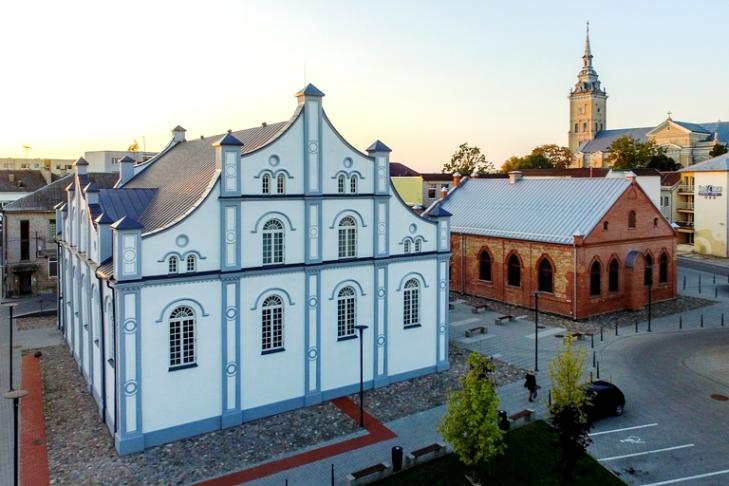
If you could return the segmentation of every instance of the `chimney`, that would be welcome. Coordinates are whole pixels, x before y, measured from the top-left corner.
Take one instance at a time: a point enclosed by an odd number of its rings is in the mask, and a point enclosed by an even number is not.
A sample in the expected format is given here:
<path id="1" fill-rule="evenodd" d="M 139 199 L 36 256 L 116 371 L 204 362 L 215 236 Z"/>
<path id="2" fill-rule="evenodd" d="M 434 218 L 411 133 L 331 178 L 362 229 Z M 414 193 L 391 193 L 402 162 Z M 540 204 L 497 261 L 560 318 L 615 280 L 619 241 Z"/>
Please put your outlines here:
<path id="1" fill-rule="evenodd" d="M 459 172 L 455 172 L 452 176 L 452 183 L 453 187 L 458 187 L 460 184 L 462 176 L 461 175 Z"/>
<path id="2" fill-rule="evenodd" d="M 440 193 L 440 200 L 444 200 L 447 196 L 448 194 L 448 190 L 446 187 L 442 187 Z"/>
<path id="3" fill-rule="evenodd" d="M 179 125 L 172 129 L 173 138 L 173 142 L 179 143 L 180 142 L 185 142 L 186 140 L 185 135 L 186 129 L 185 129 Z"/>
<path id="4" fill-rule="evenodd" d="M 510 171 L 509 173 L 508 171 L 509 178 L 509 182 L 510 184 L 514 184 L 521 180 L 522 178 L 522 172 L 520 171 Z"/>
<path id="5" fill-rule="evenodd" d="M 474 179 L 475 179 L 479 178 L 479 173 L 474 170 L 471 175 L 470 177 Z"/>
<path id="6" fill-rule="evenodd" d="M 120 187 L 127 182 L 132 178 L 134 174 L 134 170 L 133 168 L 134 164 L 134 160 L 130 156 L 126 155 L 119 162 L 120 171 L 119 172 L 119 181 L 118 183 Z"/>

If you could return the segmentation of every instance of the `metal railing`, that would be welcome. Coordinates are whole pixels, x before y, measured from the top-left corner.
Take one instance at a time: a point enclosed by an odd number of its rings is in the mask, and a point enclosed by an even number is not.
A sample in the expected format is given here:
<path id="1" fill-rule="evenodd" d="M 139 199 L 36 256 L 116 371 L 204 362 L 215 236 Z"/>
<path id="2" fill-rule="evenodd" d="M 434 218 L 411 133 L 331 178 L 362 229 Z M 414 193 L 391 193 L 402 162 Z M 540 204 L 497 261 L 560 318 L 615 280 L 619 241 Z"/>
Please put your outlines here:
<path id="1" fill-rule="evenodd" d="M 678 202 L 676 206 L 678 210 L 694 210 L 694 202 Z"/>
<path id="2" fill-rule="evenodd" d="M 693 185 L 679 185 L 678 188 L 678 192 L 681 193 L 694 193 L 694 190 L 695 186 Z"/>

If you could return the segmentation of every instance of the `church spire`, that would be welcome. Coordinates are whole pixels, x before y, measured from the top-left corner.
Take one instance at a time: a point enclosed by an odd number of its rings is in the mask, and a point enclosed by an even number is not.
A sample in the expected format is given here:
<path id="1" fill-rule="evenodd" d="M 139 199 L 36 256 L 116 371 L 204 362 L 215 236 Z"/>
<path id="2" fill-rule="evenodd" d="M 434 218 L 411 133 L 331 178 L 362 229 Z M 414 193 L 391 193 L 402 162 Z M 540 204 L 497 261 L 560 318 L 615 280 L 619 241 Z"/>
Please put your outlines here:
<path id="1" fill-rule="evenodd" d="M 593 57 L 591 50 L 590 37 L 590 25 L 588 20 L 586 26 L 586 33 L 584 49 L 584 53 L 582 57 L 582 67 L 578 75 L 578 80 L 573 91 L 576 92 L 589 92 L 604 93 L 600 85 L 597 72 L 595 70 L 592 63 Z"/>
<path id="2" fill-rule="evenodd" d="M 593 57 L 591 51 L 590 40 L 589 36 L 590 30 L 590 24 L 588 20 L 586 23 L 586 35 L 585 42 L 584 53 L 582 57 L 583 61 L 583 68 L 592 67 L 592 59 Z"/>

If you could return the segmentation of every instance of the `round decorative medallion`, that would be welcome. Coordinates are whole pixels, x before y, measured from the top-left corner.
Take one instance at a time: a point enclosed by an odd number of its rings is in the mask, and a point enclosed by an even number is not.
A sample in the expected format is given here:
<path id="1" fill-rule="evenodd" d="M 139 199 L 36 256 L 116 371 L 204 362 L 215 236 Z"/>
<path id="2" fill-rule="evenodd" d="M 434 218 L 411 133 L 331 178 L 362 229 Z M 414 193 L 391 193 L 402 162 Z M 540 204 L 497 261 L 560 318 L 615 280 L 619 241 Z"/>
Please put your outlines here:
<path id="1" fill-rule="evenodd" d="M 134 261 L 136 257 L 136 253 L 134 249 L 128 249 L 124 251 L 123 258 L 125 262 L 130 263 Z"/>
<path id="2" fill-rule="evenodd" d="M 310 360 L 313 360 L 317 359 L 318 355 L 318 349 L 315 347 L 311 347 L 310 349 L 309 347 L 308 353 L 307 353 Z"/>
<path id="3" fill-rule="evenodd" d="M 384 222 L 380 222 L 378 225 L 378 233 L 380 233 L 381 234 L 385 232 L 386 226 Z"/>
<path id="4" fill-rule="evenodd" d="M 444 325 L 440 325 L 438 329 L 440 334 L 445 334 L 446 330 L 446 326 Z"/>
<path id="5" fill-rule="evenodd" d="M 417 231 L 417 226 L 415 223 L 411 223 L 409 226 L 409 231 L 412 235 L 413 234 Z"/>
<path id="6" fill-rule="evenodd" d="M 127 396 L 131 396 L 135 395 L 138 390 L 138 385 L 136 381 L 132 380 L 125 382 L 124 389 L 124 391 Z"/>
<path id="7" fill-rule="evenodd" d="M 230 230 L 226 232 L 225 236 L 226 242 L 230 243 L 235 242 L 236 238 L 236 233 L 234 230 Z"/>
<path id="8" fill-rule="evenodd" d="M 310 153 L 316 153 L 318 148 L 318 144 L 315 142 L 313 141 L 308 144 L 308 149 Z"/>
<path id="9" fill-rule="evenodd" d="M 384 177 L 385 173 L 385 168 L 383 167 L 378 167 L 377 171 L 378 175 Z"/>
<path id="10" fill-rule="evenodd" d="M 445 289 L 446 287 L 446 282 L 445 280 L 441 280 L 440 283 L 440 287 L 441 289 Z"/>
<path id="11" fill-rule="evenodd" d="M 385 292 L 386 293 L 384 288 L 380 287 L 378 290 L 378 296 L 382 298 L 383 297 L 385 296 Z"/>
<path id="12" fill-rule="evenodd" d="M 347 157 L 343 160 L 343 164 L 345 168 L 351 168 L 353 164 L 353 162 L 351 158 Z"/>
<path id="13" fill-rule="evenodd" d="M 136 329 L 137 325 L 136 320 L 132 319 L 131 319 L 124 321 L 124 328 L 125 332 L 129 333 L 133 333 Z"/>
<path id="14" fill-rule="evenodd" d="M 383 334 L 379 334 L 377 338 L 377 343 L 379 346 L 383 346 L 386 340 L 385 336 Z"/>
<path id="15" fill-rule="evenodd" d="M 226 311 L 226 317 L 231 320 L 236 318 L 237 314 L 237 312 L 236 308 L 232 307 L 228 307 Z"/>
<path id="16" fill-rule="evenodd" d="M 226 176 L 230 177 L 234 177 L 236 174 L 236 170 L 235 166 L 229 165 L 228 165 L 225 170 L 225 172 Z"/>
<path id="17" fill-rule="evenodd" d="M 274 167 L 278 166 L 280 162 L 280 158 L 276 155 L 271 155 L 268 160 L 268 162 L 270 166 Z"/>
<path id="18" fill-rule="evenodd" d="M 179 247 L 184 247 L 188 244 L 189 240 L 189 238 L 185 235 L 183 234 L 176 237 L 176 245 Z"/>
<path id="19" fill-rule="evenodd" d="M 308 302 L 309 306 L 309 307 L 314 308 L 318 305 L 318 301 L 317 297 L 311 297 Z"/>
<path id="20" fill-rule="evenodd" d="M 318 235 L 318 229 L 316 226 L 312 226 L 309 230 L 309 234 L 311 238 L 316 238 Z"/>
<path id="21" fill-rule="evenodd" d="M 227 364 L 226 368 L 226 372 L 227 376 L 233 376 L 237 374 L 238 368 L 238 366 L 236 362 L 231 362 Z"/>

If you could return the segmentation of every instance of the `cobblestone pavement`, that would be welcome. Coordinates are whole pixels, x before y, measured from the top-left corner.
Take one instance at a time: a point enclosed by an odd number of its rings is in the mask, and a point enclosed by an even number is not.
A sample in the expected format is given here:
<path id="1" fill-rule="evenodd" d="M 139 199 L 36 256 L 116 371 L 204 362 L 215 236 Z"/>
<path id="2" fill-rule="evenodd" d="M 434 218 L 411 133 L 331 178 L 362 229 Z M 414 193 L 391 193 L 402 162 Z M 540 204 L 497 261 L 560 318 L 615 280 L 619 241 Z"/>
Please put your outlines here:
<path id="1" fill-rule="evenodd" d="M 48 316 L 24 317 L 15 319 L 16 327 L 19 331 L 29 330 L 34 329 L 55 328 L 57 324 L 57 319 L 55 315 L 50 315 Z"/>

